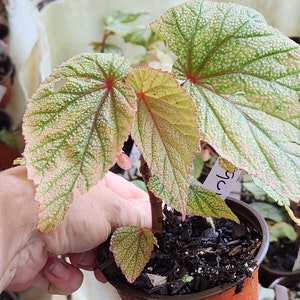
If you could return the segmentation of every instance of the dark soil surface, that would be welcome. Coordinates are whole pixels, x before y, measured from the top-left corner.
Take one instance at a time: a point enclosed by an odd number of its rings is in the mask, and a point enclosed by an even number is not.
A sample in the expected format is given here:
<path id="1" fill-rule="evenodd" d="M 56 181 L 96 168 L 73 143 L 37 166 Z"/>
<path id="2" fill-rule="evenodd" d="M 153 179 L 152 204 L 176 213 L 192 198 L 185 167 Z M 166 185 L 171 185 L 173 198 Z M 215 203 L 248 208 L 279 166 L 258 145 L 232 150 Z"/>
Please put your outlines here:
<path id="1" fill-rule="evenodd" d="M 159 247 L 155 247 L 150 261 L 146 266 L 143 272 L 133 284 L 136 289 L 142 290 L 150 294 L 174 295 L 175 294 L 187 294 L 209 289 L 223 284 L 239 282 L 238 289 L 242 288 L 243 281 L 241 279 L 251 275 L 256 263 L 253 259 L 261 243 L 261 234 L 254 229 L 249 229 L 245 223 L 237 224 L 231 221 L 223 219 L 215 219 L 215 230 L 213 230 L 206 220 L 200 217 L 190 216 L 182 223 L 180 213 L 174 214 L 165 208 L 164 212 L 167 217 L 165 221 L 166 231 L 165 233 L 157 237 Z M 107 247 L 102 247 L 99 251 L 99 265 L 105 275 L 109 278 L 114 278 L 119 277 L 123 280 L 125 280 L 117 267 L 112 261 L 112 255 Z M 148 274 L 154 274 L 167 277 L 167 283 L 153 286 L 149 278 Z"/>
<path id="2" fill-rule="evenodd" d="M 281 271 L 292 271 L 295 261 L 297 257 L 299 244 L 297 241 L 292 241 L 287 238 L 283 238 L 276 242 L 271 242 L 266 256 L 264 260 L 264 264 L 270 268 L 274 270 Z"/>

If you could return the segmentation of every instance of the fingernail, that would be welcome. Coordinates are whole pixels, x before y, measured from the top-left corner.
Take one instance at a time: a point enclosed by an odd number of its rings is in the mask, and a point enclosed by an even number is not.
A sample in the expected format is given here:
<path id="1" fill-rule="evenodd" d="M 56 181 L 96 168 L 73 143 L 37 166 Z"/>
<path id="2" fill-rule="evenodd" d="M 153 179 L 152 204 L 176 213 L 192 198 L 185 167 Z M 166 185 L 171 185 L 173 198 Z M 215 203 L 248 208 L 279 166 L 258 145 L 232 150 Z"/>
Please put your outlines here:
<path id="1" fill-rule="evenodd" d="M 64 262 L 54 259 L 56 260 L 53 260 L 48 269 L 48 272 L 59 279 L 63 279 L 67 276 L 69 271 L 68 270 L 67 266 Z"/>

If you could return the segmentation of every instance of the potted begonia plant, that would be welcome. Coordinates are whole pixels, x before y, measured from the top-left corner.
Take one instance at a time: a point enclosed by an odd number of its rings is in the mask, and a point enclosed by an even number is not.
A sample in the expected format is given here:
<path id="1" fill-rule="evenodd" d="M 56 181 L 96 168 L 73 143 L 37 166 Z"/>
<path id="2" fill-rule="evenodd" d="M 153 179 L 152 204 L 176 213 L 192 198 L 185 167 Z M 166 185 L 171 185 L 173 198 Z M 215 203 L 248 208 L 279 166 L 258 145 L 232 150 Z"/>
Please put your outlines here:
<path id="1" fill-rule="evenodd" d="M 253 177 L 254 181 L 286 209 L 294 221 L 298 222 L 290 208 L 290 201 L 299 201 L 300 186 L 299 169 L 300 144 L 299 123 L 300 106 L 299 102 L 300 86 L 300 49 L 298 45 L 275 29 L 267 25 L 262 15 L 251 9 L 240 5 L 197 0 L 170 9 L 150 25 L 150 29 L 161 37 L 176 57 L 171 73 L 148 66 L 131 67 L 126 58 L 116 54 L 92 53 L 75 56 L 56 68 L 29 100 L 24 119 L 23 128 L 26 145 L 24 153 L 29 176 L 37 185 L 36 197 L 40 204 L 38 229 L 48 231 L 64 218 L 73 197 L 72 190 L 76 187 L 85 192 L 100 179 L 117 161 L 122 165 L 127 159 L 122 151 L 124 142 L 130 134 L 141 154 L 141 171 L 150 196 L 153 220 L 151 229 L 128 227 L 117 229 L 110 242 L 116 262 L 129 282 L 135 282 L 157 246 L 157 238 L 164 230 L 164 220 L 170 221 L 168 207 L 162 213 L 162 200 L 172 208 L 179 227 L 184 227 L 186 220 L 200 215 L 211 224 L 209 239 L 220 234 L 214 228 L 219 220 L 232 220 L 231 228 L 240 221 L 244 232 L 256 231 L 247 227 L 256 214 L 240 212 L 235 201 L 224 201 L 215 193 L 207 190 L 191 176 L 195 156 L 200 153 L 200 144 L 205 141 L 220 156 L 219 162 L 227 178 L 232 177 L 237 169 L 243 170 Z M 240 299 L 245 281 L 257 270 L 255 264 L 248 267 L 249 274 L 236 279 L 237 286 L 232 289 L 232 282 L 224 288 L 232 293 L 223 297 Z M 210 296 L 220 299 L 221 288 L 216 291 L 184 296 L 180 295 L 180 299 L 204 299 Z M 141 292 L 133 297 L 131 292 L 123 294 L 124 299 L 168 299 L 173 296 L 149 296 Z M 193 282 L 195 274 L 184 273 L 180 282 Z M 246 296 L 254 299 L 256 291 L 253 286 Z M 259 221 L 254 221 L 257 232 L 265 226 Z M 253 254 L 255 263 L 255 252 L 266 253 L 256 248 Z M 219 189 L 224 183 L 223 178 L 218 184 Z M 234 254 L 244 247 L 233 249 Z M 195 255 L 202 256 L 200 248 Z"/>

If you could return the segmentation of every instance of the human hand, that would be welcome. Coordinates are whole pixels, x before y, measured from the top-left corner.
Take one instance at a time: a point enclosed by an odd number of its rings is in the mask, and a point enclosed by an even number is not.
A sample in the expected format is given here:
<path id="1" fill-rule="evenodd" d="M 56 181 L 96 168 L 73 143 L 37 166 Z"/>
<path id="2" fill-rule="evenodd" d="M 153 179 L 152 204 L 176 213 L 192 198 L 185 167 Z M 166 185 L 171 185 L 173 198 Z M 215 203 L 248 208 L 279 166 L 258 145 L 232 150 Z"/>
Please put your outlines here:
<path id="1" fill-rule="evenodd" d="M 150 207 L 147 194 L 119 176 L 111 173 L 106 174 L 100 182 L 87 193 L 82 195 L 76 190 L 74 194 L 74 200 L 65 219 L 49 233 L 41 233 L 36 229 L 38 204 L 34 199 L 35 189 L 32 181 L 28 180 L 25 167 L 16 167 L 0 173 L 0 291 L 5 288 L 16 291 L 24 289 L 32 285 L 50 293 L 69 294 L 79 288 L 82 282 L 82 274 L 79 268 L 92 270 L 96 263 L 96 247 L 107 239 L 113 230 L 120 226 L 134 225 L 146 227 L 151 227 Z M 69 254 L 72 264 L 68 264 L 57 256 L 61 254 Z M 102 281 L 101 273 L 96 271 L 95 276 Z"/>

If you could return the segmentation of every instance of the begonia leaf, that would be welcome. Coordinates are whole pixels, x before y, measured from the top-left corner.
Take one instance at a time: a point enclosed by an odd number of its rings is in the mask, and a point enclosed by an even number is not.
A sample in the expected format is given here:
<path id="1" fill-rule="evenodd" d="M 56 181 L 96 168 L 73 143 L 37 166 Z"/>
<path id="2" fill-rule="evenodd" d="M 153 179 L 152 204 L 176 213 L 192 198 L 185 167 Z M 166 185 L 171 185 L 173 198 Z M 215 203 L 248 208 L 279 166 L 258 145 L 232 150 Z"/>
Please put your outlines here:
<path id="1" fill-rule="evenodd" d="M 47 231 L 54 227 L 64 217 L 73 197 L 72 191 L 75 186 L 82 192 L 86 191 L 98 181 L 113 164 L 131 130 L 136 106 L 136 99 L 132 90 L 123 80 L 129 69 L 128 63 L 120 55 L 98 54 L 84 54 L 73 58 L 59 66 L 39 88 L 28 103 L 24 119 L 23 129 L 26 141 L 25 155 L 29 173 L 29 177 L 33 179 L 37 185 L 36 197 L 40 204 L 38 228 L 43 231 Z"/>
<path id="2" fill-rule="evenodd" d="M 131 283 L 135 281 L 135 280 L 144 268 L 146 264 L 149 260 L 155 244 L 156 244 L 156 239 L 151 230 L 146 228 L 128 227 L 121 227 L 116 230 L 112 236 L 111 241 L 111 251 L 113 252 L 116 263 L 121 269 L 127 280 Z"/>
<path id="3" fill-rule="evenodd" d="M 173 197 L 181 212 L 185 212 L 188 190 L 188 183 L 195 154 L 199 148 L 199 134 L 197 120 L 195 112 L 195 106 L 192 100 L 179 85 L 174 76 L 169 73 L 144 67 L 140 67 L 130 72 L 127 80 L 131 84 L 137 95 L 137 112 L 132 133 L 132 136 L 136 144 L 150 168 L 159 178 L 161 182 Z"/>
<path id="4" fill-rule="evenodd" d="M 191 178 L 188 196 L 186 211 L 187 214 L 192 214 L 204 217 L 205 218 L 211 217 L 220 218 L 225 218 L 230 219 L 238 223 L 240 222 L 237 217 L 231 210 L 224 200 L 219 196 L 213 192 L 206 189 L 203 186 L 200 182 L 193 178 Z M 148 185 L 154 194 L 158 197 L 164 200 L 166 204 L 177 209 L 178 209 L 177 203 L 172 196 L 161 184 L 157 176 L 154 175 L 150 180 Z"/>
<path id="5" fill-rule="evenodd" d="M 184 87 L 197 103 L 200 128 L 204 141 L 208 142 L 220 156 L 226 159 L 235 166 L 258 178 L 282 196 L 298 202 L 300 196 L 300 101 L 300 46 L 272 27 L 268 26 L 263 16 L 254 10 L 237 4 L 197 0 L 185 3 L 169 10 L 160 18 L 151 24 L 151 29 L 162 37 L 177 57 L 174 67 L 176 73 L 184 82 Z"/>

